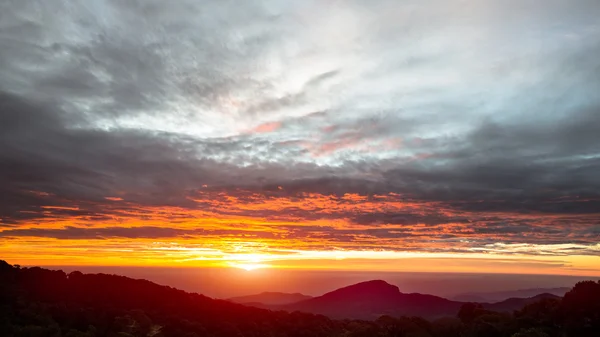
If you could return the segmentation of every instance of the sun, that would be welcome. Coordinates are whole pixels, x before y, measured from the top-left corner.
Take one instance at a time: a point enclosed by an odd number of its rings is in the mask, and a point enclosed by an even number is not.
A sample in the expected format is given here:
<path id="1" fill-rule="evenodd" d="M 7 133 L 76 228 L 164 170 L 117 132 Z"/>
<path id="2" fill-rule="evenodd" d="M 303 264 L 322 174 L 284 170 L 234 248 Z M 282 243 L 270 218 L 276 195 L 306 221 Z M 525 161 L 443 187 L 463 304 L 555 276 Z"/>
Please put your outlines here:
<path id="1" fill-rule="evenodd" d="M 270 267 L 271 266 L 265 263 L 265 257 L 258 254 L 240 254 L 232 258 L 227 264 L 232 267 L 242 269 L 248 271 L 252 271 L 256 270 Z"/>
<path id="2" fill-rule="evenodd" d="M 240 263 L 233 265 L 237 268 L 243 269 L 247 271 L 251 271 L 263 268 L 267 267 L 266 266 L 266 265 L 258 263 Z"/>

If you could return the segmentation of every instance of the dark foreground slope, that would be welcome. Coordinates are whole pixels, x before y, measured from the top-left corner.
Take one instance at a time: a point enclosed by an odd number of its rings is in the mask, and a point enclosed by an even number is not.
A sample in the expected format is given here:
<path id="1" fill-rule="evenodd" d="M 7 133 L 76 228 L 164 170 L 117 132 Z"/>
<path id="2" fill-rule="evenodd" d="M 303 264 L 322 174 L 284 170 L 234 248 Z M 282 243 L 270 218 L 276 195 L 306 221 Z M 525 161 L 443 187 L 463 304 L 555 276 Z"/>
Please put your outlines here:
<path id="1" fill-rule="evenodd" d="M 332 320 L 323 316 L 301 313 L 291 314 L 249 307 L 222 300 L 215 300 L 199 294 L 189 293 L 166 286 L 161 286 L 145 280 L 136 280 L 121 276 L 101 274 L 66 273 L 39 268 L 15 268 L 0 260 L 0 336 L 130 336 L 221 336 L 225 337 L 248 336 L 331 336 L 341 328 Z"/>
<path id="2" fill-rule="evenodd" d="M 376 337 L 409 336 L 434 337 L 484 336 L 489 337 L 544 337 L 575 336 L 580 337 L 597 336 L 600 329 L 600 283 L 590 281 L 578 283 L 563 299 L 544 299 L 530 304 L 515 313 L 499 313 L 488 310 L 477 304 L 463 304 L 456 317 L 443 318 L 432 322 L 416 317 L 394 317 L 387 315 L 372 321 L 348 320 L 333 320 L 324 316 L 297 312 L 278 312 L 244 306 L 182 291 L 143 280 L 135 280 L 120 276 L 99 274 L 87 275 L 76 272 L 70 274 L 39 268 L 16 268 L 0 260 L 0 337 L 169 337 L 173 336 L 198 337 L 208 336 L 219 337 L 283 337 L 287 336 Z"/>

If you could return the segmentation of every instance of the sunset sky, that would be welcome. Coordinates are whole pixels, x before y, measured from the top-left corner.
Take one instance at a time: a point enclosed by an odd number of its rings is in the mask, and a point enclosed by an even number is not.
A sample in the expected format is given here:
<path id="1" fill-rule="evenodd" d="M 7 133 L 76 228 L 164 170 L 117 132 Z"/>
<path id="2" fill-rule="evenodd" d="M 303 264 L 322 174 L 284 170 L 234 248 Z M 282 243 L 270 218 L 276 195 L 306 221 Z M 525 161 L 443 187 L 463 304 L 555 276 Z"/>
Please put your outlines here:
<path id="1" fill-rule="evenodd" d="M 0 259 L 24 265 L 97 266 L 221 267 L 246 269 L 275 269 L 543 274 L 600 276 L 600 0 L 504 0 L 370 1 L 348 0 L 294 1 L 100 0 L 58 1 L 10 0 L 0 2 Z"/>

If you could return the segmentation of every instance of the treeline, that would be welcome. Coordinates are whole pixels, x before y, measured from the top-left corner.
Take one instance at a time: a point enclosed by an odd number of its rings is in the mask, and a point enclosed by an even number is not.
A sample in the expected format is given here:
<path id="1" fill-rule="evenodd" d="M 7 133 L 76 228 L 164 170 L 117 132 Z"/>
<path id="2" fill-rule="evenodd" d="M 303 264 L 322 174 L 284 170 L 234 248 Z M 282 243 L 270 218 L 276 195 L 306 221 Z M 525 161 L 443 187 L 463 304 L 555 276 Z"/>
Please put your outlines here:
<path id="1" fill-rule="evenodd" d="M 324 316 L 297 312 L 291 313 L 253 308 L 182 291 L 143 280 L 136 280 L 116 275 L 69 273 L 38 268 L 22 268 L 0 261 L 0 337 L 166 337 L 176 336 L 187 337 L 320 337 L 480 337 L 596 337 L 600 336 L 600 283 L 591 281 L 580 282 L 560 300 L 544 299 L 512 313 L 500 313 L 486 310 L 479 305 L 470 303 L 463 305 L 457 316 L 430 321 L 417 317 L 396 317 L 384 316 L 374 321 L 344 320 L 333 320 Z"/>

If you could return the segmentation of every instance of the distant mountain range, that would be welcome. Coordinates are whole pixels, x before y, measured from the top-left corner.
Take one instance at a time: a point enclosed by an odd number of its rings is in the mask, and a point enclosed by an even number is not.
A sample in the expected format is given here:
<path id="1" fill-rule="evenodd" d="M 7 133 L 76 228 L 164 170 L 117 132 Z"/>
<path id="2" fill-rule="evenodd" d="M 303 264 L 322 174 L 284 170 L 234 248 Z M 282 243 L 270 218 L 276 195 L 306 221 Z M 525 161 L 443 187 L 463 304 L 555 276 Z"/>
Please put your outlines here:
<path id="1" fill-rule="evenodd" d="M 291 304 L 273 305 L 267 310 L 186 292 L 144 280 L 104 274 L 86 274 L 76 271 L 67 274 L 59 270 L 50 270 L 37 267 L 23 268 L 0 261 L 0 336 L 144 336 L 148 337 L 203 336 L 223 337 L 240 336 L 318 337 L 361 336 L 378 336 L 382 337 L 403 336 L 441 337 L 462 336 L 562 336 L 597 337 L 600 330 L 600 282 L 592 281 L 580 282 L 561 299 L 550 293 L 524 299 L 515 298 L 491 304 L 467 304 L 429 295 L 403 293 L 395 286 L 379 280 L 365 282 L 338 289 L 318 297 L 306 299 Z M 290 298 L 285 294 L 267 295 L 262 298 Z M 524 310 L 515 310 L 526 304 L 532 304 Z M 441 316 L 449 316 L 439 320 L 425 320 Z M 330 317 L 351 319 L 337 320 Z M 493 310 L 514 312 L 501 313 Z"/>
<path id="2" fill-rule="evenodd" d="M 431 295 L 415 293 L 401 293 L 398 287 L 381 280 L 374 280 L 356 284 L 335 290 L 320 296 L 282 304 L 277 304 L 301 297 L 309 297 L 301 294 L 271 293 L 266 293 L 230 299 L 235 302 L 257 307 L 291 312 L 298 311 L 319 314 L 338 319 L 361 319 L 372 320 L 384 315 L 396 316 L 409 315 L 433 318 L 447 316 L 455 316 L 464 302 L 451 300 Z M 530 297 L 520 298 L 509 298 L 503 301 L 492 303 L 481 303 L 484 308 L 489 310 L 510 312 L 519 309 L 528 304 L 547 298 L 561 298 L 553 294 L 545 293 Z"/>
<path id="3" fill-rule="evenodd" d="M 257 307 L 278 312 L 303 312 L 322 315 L 337 319 L 355 319 L 374 320 L 384 315 L 395 317 L 404 316 L 418 316 L 426 318 L 449 316 L 455 317 L 464 303 L 426 294 L 412 293 L 402 293 L 398 287 L 381 280 L 368 281 L 341 288 L 313 298 L 299 293 L 290 294 L 269 292 L 255 295 L 232 298 L 228 301 L 212 299 L 202 295 L 190 294 L 169 287 L 161 286 L 146 280 L 135 280 L 121 276 L 101 274 L 83 274 L 79 272 L 73 272 L 68 275 L 61 271 L 53 271 L 37 267 L 18 269 L 0 260 L 0 290 L 10 289 L 1 285 L 7 281 L 21 290 L 13 292 L 17 294 L 23 291 L 36 300 L 65 301 L 72 301 L 83 304 L 92 304 L 111 305 L 132 310 L 138 308 L 151 311 L 163 308 L 175 311 L 183 317 L 188 315 L 187 308 L 193 308 L 196 315 L 201 314 L 207 317 L 215 317 L 232 312 L 264 313 L 269 311 L 253 311 Z M 481 303 L 483 309 L 497 311 L 512 311 L 542 299 L 555 299 L 559 297 L 552 294 L 541 294 L 530 298 L 511 298 L 497 303 Z"/>
<path id="4" fill-rule="evenodd" d="M 546 293 L 527 298 L 510 298 L 500 302 L 483 304 L 484 309 L 500 312 L 511 312 L 520 309 L 525 306 L 532 303 L 537 302 L 544 299 L 560 299 L 561 297 L 553 294 Z"/>
<path id="5" fill-rule="evenodd" d="M 496 302 L 505 300 L 511 298 L 530 298 L 542 294 L 550 294 L 561 297 L 572 288 L 566 287 L 559 287 L 555 288 L 536 288 L 507 291 L 489 292 L 472 292 L 460 294 L 452 297 L 452 300 L 464 302 Z"/>
<path id="6" fill-rule="evenodd" d="M 313 298 L 310 296 L 297 293 L 267 292 L 264 292 L 259 294 L 229 298 L 229 301 L 241 304 L 253 304 L 254 306 L 271 305 L 284 305 L 299 302 Z"/>
<path id="7" fill-rule="evenodd" d="M 456 315 L 462 303 L 430 295 L 418 294 L 405 294 L 400 292 L 398 287 L 381 280 L 375 280 L 360 283 L 332 291 L 321 296 L 281 307 L 281 309 L 288 311 L 299 311 L 325 315 L 334 318 L 375 319 L 383 315 L 397 316 L 402 315 L 411 315 L 427 317 L 450 315 Z"/>

